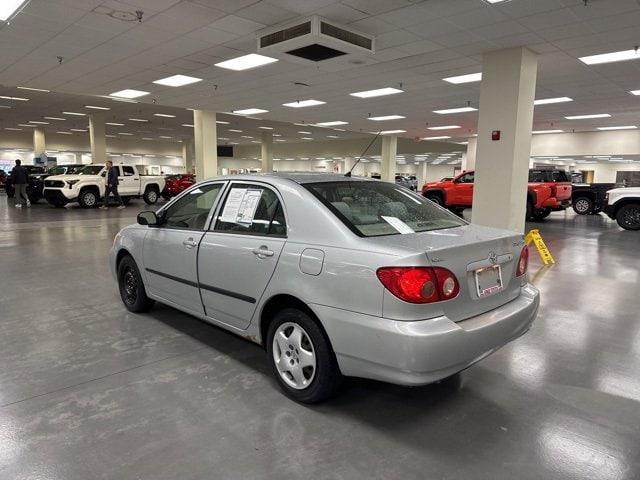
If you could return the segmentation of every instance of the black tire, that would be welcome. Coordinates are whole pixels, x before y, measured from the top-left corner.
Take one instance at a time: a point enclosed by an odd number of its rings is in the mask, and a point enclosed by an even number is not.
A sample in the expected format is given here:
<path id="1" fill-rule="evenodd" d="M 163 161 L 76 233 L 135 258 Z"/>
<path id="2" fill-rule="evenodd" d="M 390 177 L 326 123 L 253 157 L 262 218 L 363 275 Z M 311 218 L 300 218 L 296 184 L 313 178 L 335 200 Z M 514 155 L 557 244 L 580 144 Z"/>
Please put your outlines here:
<path id="1" fill-rule="evenodd" d="M 593 200 L 587 197 L 578 197 L 572 202 L 572 206 L 575 213 L 579 215 L 586 215 L 592 213 L 594 208 L 594 204 Z"/>
<path id="2" fill-rule="evenodd" d="M 269 326 L 266 342 L 268 357 L 278 384 L 287 396 L 301 403 L 311 404 L 323 401 L 331 397 L 336 391 L 340 385 L 342 378 L 333 350 L 328 340 L 319 326 L 307 313 L 294 308 L 287 308 L 278 312 Z M 280 374 L 276 360 L 277 355 L 291 362 L 299 362 L 299 352 L 298 348 L 310 351 L 315 355 L 315 366 L 312 373 L 307 366 L 307 371 L 303 373 L 306 381 L 308 375 L 310 383 L 306 386 L 301 388 L 296 388 L 288 384 L 283 377 L 286 373 Z M 290 343 L 291 350 L 281 351 L 280 347 L 274 347 L 274 339 L 281 326 L 291 329 L 293 325 L 300 327 L 309 341 L 305 347 L 302 342 L 294 346 L 295 341 Z M 295 381 L 291 375 L 291 381 Z"/>
<path id="3" fill-rule="evenodd" d="M 624 229 L 634 231 L 640 230 L 640 203 L 635 203 L 629 204 L 620 207 L 616 213 L 616 220 L 618 225 Z"/>
<path id="4" fill-rule="evenodd" d="M 157 203 L 159 197 L 159 193 L 156 187 L 150 187 L 148 188 L 147 188 L 143 196 L 144 201 L 149 205 L 153 205 L 153 204 Z"/>
<path id="5" fill-rule="evenodd" d="M 532 219 L 536 221 L 540 221 L 549 216 L 551 212 L 551 208 L 546 208 L 540 209 L 534 208 L 531 214 Z"/>
<path id="6" fill-rule="evenodd" d="M 134 260 L 131 256 L 127 255 L 120 262 L 118 266 L 117 273 L 119 290 L 122 301 L 126 308 L 130 311 L 136 313 L 148 311 L 154 305 L 155 301 L 151 299 L 147 296 L 143 281 L 137 266 Z"/>
<path id="7" fill-rule="evenodd" d="M 438 205 L 443 206 L 443 200 L 441 196 L 436 194 L 426 194 L 425 197 Z"/>
<path id="8" fill-rule="evenodd" d="M 83 208 L 95 208 L 97 205 L 99 200 L 99 194 L 94 190 L 92 189 L 82 190 L 78 198 L 79 205 Z"/>

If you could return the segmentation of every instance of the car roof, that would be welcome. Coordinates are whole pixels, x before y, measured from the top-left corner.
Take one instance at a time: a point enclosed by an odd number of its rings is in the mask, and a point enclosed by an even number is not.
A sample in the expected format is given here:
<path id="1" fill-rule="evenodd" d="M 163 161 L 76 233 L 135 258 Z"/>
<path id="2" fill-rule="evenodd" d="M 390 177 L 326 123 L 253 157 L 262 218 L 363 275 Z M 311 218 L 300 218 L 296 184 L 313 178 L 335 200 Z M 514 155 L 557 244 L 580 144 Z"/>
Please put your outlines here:
<path id="1" fill-rule="evenodd" d="M 367 177 L 354 176 L 352 177 L 347 177 L 343 174 L 307 172 L 291 172 L 284 172 L 262 173 L 247 174 L 229 175 L 215 178 L 218 180 L 243 180 L 248 181 L 253 180 L 257 181 L 272 180 L 290 180 L 300 184 L 332 182 L 365 181 L 378 181 Z"/>

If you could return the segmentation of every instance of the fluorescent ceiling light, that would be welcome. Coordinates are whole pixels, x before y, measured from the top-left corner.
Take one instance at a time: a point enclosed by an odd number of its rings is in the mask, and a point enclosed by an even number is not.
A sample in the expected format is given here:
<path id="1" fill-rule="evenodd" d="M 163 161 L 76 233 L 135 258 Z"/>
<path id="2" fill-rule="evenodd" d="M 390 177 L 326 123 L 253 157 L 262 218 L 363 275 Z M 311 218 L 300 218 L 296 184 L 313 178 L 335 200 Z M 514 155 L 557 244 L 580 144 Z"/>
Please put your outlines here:
<path id="1" fill-rule="evenodd" d="M 187 123 L 181 125 L 185 127 L 189 127 L 193 128 L 195 126 L 192 124 L 185 124 Z"/>
<path id="2" fill-rule="evenodd" d="M 640 50 L 632 49 L 631 50 L 627 50 L 602 54 L 580 57 L 579 60 L 588 65 L 592 65 L 599 64 L 616 62 L 640 59 Z"/>
<path id="3" fill-rule="evenodd" d="M 482 80 L 482 74 L 481 72 L 475 73 L 457 76 L 445 78 L 443 80 L 449 83 L 456 84 L 462 84 L 467 83 L 478 82 Z"/>
<path id="4" fill-rule="evenodd" d="M 18 124 L 18 126 L 26 127 L 30 127 L 35 128 L 37 127 L 37 125 L 31 124 L 24 124 L 20 123 L 22 124 Z"/>
<path id="5" fill-rule="evenodd" d="M 84 129 L 72 129 L 74 128 L 70 129 L 71 131 L 78 132 L 85 132 L 88 130 Z"/>
<path id="6" fill-rule="evenodd" d="M 326 103 L 327 102 L 310 99 L 309 100 L 297 101 L 283 104 L 283 106 L 294 108 L 299 108 L 308 107 L 326 104 Z"/>
<path id="7" fill-rule="evenodd" d="M 274 132 L 273 137 L 280 137 L 283 135 L 279 134 L 275 134 Z"/>
<path id="8" fill-rule="evenodd" d="M 533 131 L 532 134 L 544 134 L 559 133 L 563 133 L 564 131 L 565 130 L 557 129 L 553 129 L 549 130 L 543 130 Z"/>
<path id="9" fill-rule="evenodd" d="M 229 122 L 218 120 L 216 120 L 216 124 L 222 124 L 226 125 L 230 123 Z"/>
<path id="10" fill-rule="evenodd" d="M 251 69 L 279 61 L 278 59 L 257 54 L 249 54 L 247 55 L 231 59 L 215 64 L 215 66 L 236 71 L 241 71 Z"/>
<path id="11" fill-rule="evenodd" d="M 312 132 L 306 131 L 298 131 L 298 133 L 303 134 L 309 135 L 313 133 Z"/>
<path id="12" fill-rule="evenodd" d="M 109 122 L 105 122 L 106 125 L 117 126 L 124 126 L 124 124 L 123 123 Z"/>
<path id="13" fill-rule="evenodd" d="M 345 125 L 349 123 L 348 122 L 342 121 L 330 121 L 328 122 L 322 122 L 314 124 L 317 126 L 324 127 L 325 127 L 341 125 Z"/>
<path id="14" fill-rule="evenodd" d="M 66 120 L 65 118 L 57 117 L 51 117 L 45 116 L 47 117 L 43 117 L 44 119 L 60 121 L 64 121 Z"/>
<path id="15" fill-rule="evenodd" d="M 609 114 L 590 114 L 588 115 L 567 116 L 565 116 L 566 119 L 571 120 L 587 119 L 602 118 L 608 118 L 612 116 Z"/>
<path id="16" fill-rule="evenodd" d="M 118 132 L 117 131 L 118 135 L 130 136 L 134 135 L 132 133 L 124 132 Z"/>
<path id="17" fill-rule="evenodd" d="M 332 138 L 336 139 L 334 138 L 339 138 L 339 136 L 335 135 L 327 135 L 327 138 Z"/>
<path id="18" fill-rule="evenodd" d="M 109 95 L 111 97 L 115 97 L 128 99 L 132 99 L 141 97 L 149 94 L 150 92 L 143 91 L 132 89 L 125 89 L 120 91 L 114 92 Z"/>
<path id="19" fill-rule="evenodd" d="M 173 137 L 169 136 L 161 136 L 163 135 L 159 136 L 159 138 L 167 139 L 171 139 Z"/>
<path id="20" fill-rule="evenodd" d="M 400 115 L 388 115 L 386 116 L 368 117 L 368 120 L 377 121 L 385 121 L 390 120 L 403 119 L 407 117 Z"/>
<path id="21" fill-rule="evenodd" d="M 273 127 L 265 126 L 260 126 L 257 128 L 267 130 L 271 130 L 275 129 Z"/>
<path id="22" fill-rule="evenodd" d="M 372 132 L 373 134 L 378 133 L 382 135 L 392 134 L 405 133 L 406 133 L 406 130 L 396 129 L 398 130 L 388 130 L 377 132 Z"/>
<path id="23" fill-rule="evenodd" d="M 15 131 L 22 131 L 24 130 L 20 128 L 8 127 L 3 128 L 6 130 Z"/>
<path id="24" fill-rule="evenodd" d="M 109 110 L 111 109 L 107 107 L 97 106 L 89 105 L 85 105 L 85 108 L 99 110 Z"/>
<path id="25" fill-rule="evenodd" d="M 287 140 L 281 139 L 277 139 L 274 141 L 279 142 L 284 142 Z"/>
<path id="26" fill-rule="evenodd" d="M 245 138 L 250 139 L 254 138 L 253 136 L 243 135 L 242 134 L 241 138 Z"/>
<path id="27" fill-rule="evenodd" d="M 145 123 L 146 123 L 150 120 L 135 118 L 129 118 L 129 121 Z"/>
<path id="28" fill-rule="evenodd" d="M 230 129 L 227 131 L 232 132 L 241 133 L 244 131 L 237 129 Z"/>
<path id="29" fill-rule="evenodd" d="M 111 99 L 114 101 L 122 102 L 127 103 L 141 103 L 137 101 L 136 100 L 124 98 L 112 97 L 105 97 Z"/>
<path id="30" fill-rule="evenodd" d="M 428 127 L 428 130 L 433 130 L 435 131 L 440 130 L 444 130 L 457 129 L 461 128 L 461 126 L 455 125 L 448 125 L 446 126 L 440 126 L 432 127 Z"/>
<path id="31" fill-rule="evenodd" d="M 601 127 L 597 127 L 598 130 L 606 131 L 611 130 L 626 130 L 637 129 L 637 126 L 633 126 L 629 125 L 630 126 L 617 126 Z"/>
<path id="32" fill-rule="evenodd" d="M 0 21 L 6 22 L 8 20 L 15 14 L 19 12 L 22 7 L 29 1 L 27 0 L 3 0 L 0 3 Z"/>
<path id="33" fill-rule="evenodd" d="M 153 140 L 153 138 L 147 137 L 143 137 L 142 140 L 149 141 Z"/>
<path id="34" fill-rule="evenodd" d="M 638 96 L 640 96 L 640 90 L 634 90 L 629 92 L 632 94 Z"/>
<path id="35" fill-rule="evenodd" d="M 313 138 L 311 137 L 303 137 L 300 139 L 307 140 L 313 140 Z"/>
<path id="36" fill-rule="evenodd" d="M 420 140 L 442 140 L 449 139 L 452 137 L 448 136 L 432 136 L 430 137 L 424 137 Z"/>
<path id="37" fill-rule="evenodd" d="M 10 100 L 17 101 L 29 101 L 29 99 L 27 98 L 20 97 L 4 96 L 0 96 L 0 99 Z"/>
<path id="38" fill-rule="evenodd" d="M 487 3 L 492 4 L 504 3 L 502 2 L 512 1 L 510 0 L 483 0 Z"/>
<path id="39" fill-rule="evenodd" d="M 18 86 L 17 88 L 23 90 L 33 91 L 40 92 L 49 93 L 50 91 L 51 90 L 42 89 L 27 87 Z"/>
<path id="40" fill-rule="evenodd" d="M 235 110 L 231 112 L 238 115 L 251 115 L 263 113 L 267 113 L 269 111 L 267 110 L 256 108 L 246 108 L 248 109 Z"/>
<path id="41" fill-rule="evenodd" d="M 60 134 L 67 135 L 71 135 L 74 133 L 70 132 L 63 131 L 59 131 L 55 133 Z"/>
<path id="42" fill-rule="evenodd" d="M 462 108 L 457 108 L 438 110 L 434 111 L 434 113 L 441 114 L 450 114 L 461 113 L 477 111 L 477 109 L 472 107 L 460 107 Z"/>
<path id="43" fill-rule="evenodd" d="M 194 77 L 179 74 L 168 77 L 154 81 L 153 83 L 166 86 L 174 87 L 178 87 L 187 85 L 195 83 L 202 81 L 202 79 Z"/>
<path id="44" fill-rule="evenodd" d="M 29 121 L 29 123 L 33 124 L 37 124 L 48 125 L 49 123 L 50 122 L 34 121 Z"/>
<path id="45" fill-rule="evenodd" d="M 251 143 L 262 143 L 261 141 L 255 140 L 251 140 Z"/>
<path id="46" fill-rule="evenodd" d="M 84 113 L 75 112 L 63 111 L 62 113 L 67 115 L 80 116 L 86 116 L 86 114 Z"/>
<path id="47" fill-rule="evenodd" d="M 9 109 L 12 107 L 5 105 L 0 105 L 0 108 L 5 109 Z"/>
<path id="48" fill-rule="evenodd" d="M 573 99 L 569 97 L 556 97 L 558 98 L 554 98 L 540 99 L 534 100 L 534 105 L 542 105 L 560 103 L 569 102 L 573 101 Z"/>
<path id="49" fill-rule="evenodd" d="M 153 116 L 168 118 L 174 118 L 177 116 L 170 114 L 157 113 Z"/>
<path id="50" fill-rule="evenodd" d="M 404 91 L 399 89 L 388 87 L 377 89 L 372 90 L 350 93 L 351 96 L 362 98 L 368 98 L 388 95 L 400 93 Z"/>

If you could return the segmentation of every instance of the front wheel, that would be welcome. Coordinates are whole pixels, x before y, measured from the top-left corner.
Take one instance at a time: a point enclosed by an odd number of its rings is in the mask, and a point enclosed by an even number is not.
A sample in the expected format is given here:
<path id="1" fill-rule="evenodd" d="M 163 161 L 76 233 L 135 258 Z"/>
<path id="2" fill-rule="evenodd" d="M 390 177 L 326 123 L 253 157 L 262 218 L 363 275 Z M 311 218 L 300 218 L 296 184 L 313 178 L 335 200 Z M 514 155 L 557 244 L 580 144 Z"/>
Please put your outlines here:
<path id="1" fill-rule="evenodd" d="M 158 200 L 159 195 L 158 194 L 157 190 L 153 188 L 148 188 L 145 192 L 143 196 L 144 201 L 149 205 L 155 204 Z"/>
<path id="2" fill-rule="evenodd" d="M 310 404 L 320 402 L 327 399 L 335 392 L 341 381 L 341 377 L 335 356 L 329 343 L 319 326 L 310 316 L 299 310 L 292 308 L 287 308 L 278 313 L 269 327 L 267 338 L 267 350 L 274 374 L 280 386 L 286 395 L 297 401 Z"/>
<path id="3" fill-rule="evenodd" d="M 97 205 L 98 197 L 97 193 L 93 190 L 86 190 L 81 192 L 78 198 L 78 202 L 82 208 L 93 208 Z"/>
<path id="4" fill-rule="evenodd" d="M 544 208 L 540 209 L 534 208 L 532 213 L 531 215 L 534 221 L 540 221 L 549 216 L 551 212 L 551 208 Z"/>
<path id="5" fill-rule="evenodd" d="M 134 259 L 130 256 L 125 256 L 118 265 L 118 281 L 120 296 L 126 308 L 130 311 L 135 313 L 148 311 L 153 306 L 155 302 L 147 296 L 145 288 L 139 271 Z"/>
<path id="6" fill-rule="evenodd" d="M 635 204 L 628 204 L 623 206 L 617 211 L 616 216 L 616 220 L 619 226 L 627 230 L 635 231 L 640 230 L 640 202 Z"/>
<path id="7" fill-rule="evenodd" d="M 428 194 L 424 196 L 429 200 L 441 206 L 443 205 L 443 201 L 441 197 L 438 195 Z"/>
<path id="8" fill-rule="evenodd" d="M 593 212 L 594 204 L 590 198 L 586 197 L 580 197 L 575 199 L 573 203 L 573 209 L 576 214 L 582 215 L 586 215 Z"/>

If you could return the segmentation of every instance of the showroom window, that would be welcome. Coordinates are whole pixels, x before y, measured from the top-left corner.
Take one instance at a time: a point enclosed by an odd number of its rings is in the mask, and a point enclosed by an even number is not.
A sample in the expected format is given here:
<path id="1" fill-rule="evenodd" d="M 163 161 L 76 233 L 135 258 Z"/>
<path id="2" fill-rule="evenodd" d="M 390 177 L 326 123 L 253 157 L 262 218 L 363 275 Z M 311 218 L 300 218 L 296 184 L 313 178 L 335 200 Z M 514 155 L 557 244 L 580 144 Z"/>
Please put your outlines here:
<path id="1" fill-rule="evenodd" d="M 196 230 L 203 230 L 210 212 L 216 200 L 222 189 L 224 184 L 219 183 L 200 186 L 192 190 L 178 200 L 165 211 L 163 227 Z"/>
<path id="2" fill-rule="evenodd" d="M 215 231 L 219 232 L 238 233 L 253 235 L 285 237 L 286 233 L 286 221 L 281 203 L 274 191 L 261 185 L 251 184 L 233 184 L 218 215 L 215 227 Z"/>

